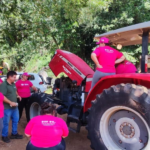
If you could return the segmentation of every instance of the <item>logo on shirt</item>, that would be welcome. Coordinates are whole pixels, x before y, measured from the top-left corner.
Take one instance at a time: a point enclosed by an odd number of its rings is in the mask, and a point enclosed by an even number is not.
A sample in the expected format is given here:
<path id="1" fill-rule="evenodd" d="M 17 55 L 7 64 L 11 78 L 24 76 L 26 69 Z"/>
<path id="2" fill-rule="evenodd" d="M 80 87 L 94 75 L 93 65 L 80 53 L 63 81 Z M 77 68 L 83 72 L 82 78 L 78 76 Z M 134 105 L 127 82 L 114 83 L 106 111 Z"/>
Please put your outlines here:
<path id="1" fill-rule="evenodd" d="M 131 62 L 126 62 L 127 65 L 131 64 Z"/>
<path id="2" fill-rule="evenodd" d="M 42 125 L 45 126 L 51 126 L 55 125 L 56 122 L 54 121 L 42 121 Z"/>
<path id="3" fill-rule="evenodd" d="M 21 86 L 28 86 L 30 84 L 21 84 Z"/>
<path id="4" fill-rule="evenodd" d="M 104 50 L 108 53 L 113 53 L 114 51 L 110 49 L 106 49 Z"/>

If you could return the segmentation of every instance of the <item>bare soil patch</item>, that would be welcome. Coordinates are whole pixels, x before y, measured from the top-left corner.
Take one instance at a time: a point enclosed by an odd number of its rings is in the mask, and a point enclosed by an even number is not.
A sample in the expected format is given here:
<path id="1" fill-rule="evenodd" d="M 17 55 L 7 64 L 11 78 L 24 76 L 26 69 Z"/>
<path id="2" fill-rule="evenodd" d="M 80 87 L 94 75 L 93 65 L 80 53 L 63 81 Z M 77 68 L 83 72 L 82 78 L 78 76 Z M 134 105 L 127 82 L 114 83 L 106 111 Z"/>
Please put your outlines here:
<path id="1" fill-rule="evenodd" d="M 83 128 L 82 126 L 80 133 L 74 133 L 70 131 L 69 136 L 65 139 L 66 143 L 66 150 L 91 150 L 90 146 L 90 142 L 87 138 L 87 131 L 84 126 Z M 18 130 L 19 134 L 23 134 L 24 136 L 24 138 L 20 140 L 11 140 L 11 142 L 7 144 L 6 144 L 2 142 L 0 142 L 0 150 L 25 150 L 26 148 L 27 143 L 29 142 L 29 138 L 27 138 L 24 134 L 24 130 L 26 126 L 27 122 L 26 123 L 25 113 L 24 113 L 18 125 Z M 58 116 L 64 119 L 65 121 L 66 119 L 66 115 L 61 115 L 63 116 Z M 9 136 L 11 132 L 11 122 L 10 124 L 9 131 Z M 76 126 L 74 125 L 73 125 L 74 127 Z"/>

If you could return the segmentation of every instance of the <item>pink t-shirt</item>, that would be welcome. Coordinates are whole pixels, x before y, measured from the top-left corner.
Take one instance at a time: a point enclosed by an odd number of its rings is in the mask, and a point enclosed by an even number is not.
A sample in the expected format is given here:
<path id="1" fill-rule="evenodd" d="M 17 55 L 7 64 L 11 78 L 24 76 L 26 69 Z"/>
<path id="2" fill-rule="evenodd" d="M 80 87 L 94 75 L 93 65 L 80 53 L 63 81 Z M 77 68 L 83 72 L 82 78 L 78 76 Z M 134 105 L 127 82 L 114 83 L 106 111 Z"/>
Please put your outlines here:
<path id="1" fill-rule="evenodd" d="M 130 73 L 136 73 L 137 69 L 136 69 L 135 65 L 130 62 L 126 60 L 125 59 L 124 63 L 121 63 L 117 65 L 116 70 L 116 74 Z"/>
<path id="2" fill-rule="evenodd" d="M 103 46 L 105 47 L 100 47 L 96 48 L 96 50 L 92 53 L 95 53 L 97 57 L 100 64 L 100 66 L 101 64 L 103 68 L 98 68 L 96 69 L 102 72 L 109 73 L 114 73 L 116 72 L 115 67 L 115 63 L 116 59 L 120 58 L 124 55 L 122 53 L 114 49 L 109 46 Z"/>
<path id="3" fill-rule="evenodd" d="M 26 98 L 31 96 L 30 87 L 31 87 L 34 85 L 28 80 L 25 81 L 19 80 L 16 82 L 16 86 L 19 97 L 20 95 L 22 98 Z"/>
<path id="4" fill-rule="evenodd" d="M 39 147 L 43 147 L 43 148 L 56 146 L 57 145 L 61 142 L 62 138 L 63 135 L 64 137 L 68 136 L 68 132 L 69 134 L 68 128 L 65 122 L 65 121 L 60 118 L 49 115 L 43 115 L 35 117 L 34 118 L 30 120 L 30 121 L 27 125 L 25 129 L 25 134 L 31 135 L 31 142 L 34 146 Z"/>
<path id="5" fill-rule="evenodd" d="M 0 118 L 3 118 L 4 116 L 4 107 L 3 103 L 4 97 L 2 93 L 0 93 Z"/>
<path id="6" fill-rule="evenodd" d="M 3 81 L 0 77 L 0 83 L 3 83 Z"/>

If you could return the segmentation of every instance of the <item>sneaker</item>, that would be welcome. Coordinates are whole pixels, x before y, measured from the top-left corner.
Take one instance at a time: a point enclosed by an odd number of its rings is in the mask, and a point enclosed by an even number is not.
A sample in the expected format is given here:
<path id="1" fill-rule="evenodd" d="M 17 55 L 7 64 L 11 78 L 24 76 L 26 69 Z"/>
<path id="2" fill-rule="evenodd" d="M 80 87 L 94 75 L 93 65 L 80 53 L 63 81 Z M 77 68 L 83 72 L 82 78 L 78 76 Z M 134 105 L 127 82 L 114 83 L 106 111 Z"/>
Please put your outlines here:
<path id="1" fill-rule="evenodd" d="M 11 140 L 7 137 L 2 137 L 2 141 L 6 143 L 9 143 L 10 141 Z"/>
<path id="2" fill-rule="evenodd" d="M 10 139 L 23 139 L 23 135 L 19 135 L 17 132 L 17 134 L 13 135 L 15 134 L 11 134 Z"/>

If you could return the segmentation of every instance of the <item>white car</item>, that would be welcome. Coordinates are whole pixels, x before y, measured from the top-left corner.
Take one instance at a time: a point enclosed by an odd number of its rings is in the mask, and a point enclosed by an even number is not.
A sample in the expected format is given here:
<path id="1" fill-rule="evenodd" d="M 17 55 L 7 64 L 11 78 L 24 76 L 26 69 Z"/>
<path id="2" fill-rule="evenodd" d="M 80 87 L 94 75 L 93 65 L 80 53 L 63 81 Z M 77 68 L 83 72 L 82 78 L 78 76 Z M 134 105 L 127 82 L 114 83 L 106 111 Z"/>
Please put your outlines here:
<path id="1" fill-rule="evenodd" d="M 40 92 L 45 92 L 47 90 L 47 86 L 44 81 L 42 76 L 37 73 L 27 73 L 31 76 L 27 79 L 31 82 L 32 82 L 32 83 L 35 87 L 39 89 Z M 21 77 L 23 73 L 21 72 L 17 72 L 17 80 L 21 79 Z"/>
<path id="2" fill-rule="evenodd" d="M 3 80 L 1 81 L 5 81 L 7 77 L 5 76 L 7 75 L 1 75 L 0 78 Z"/>

